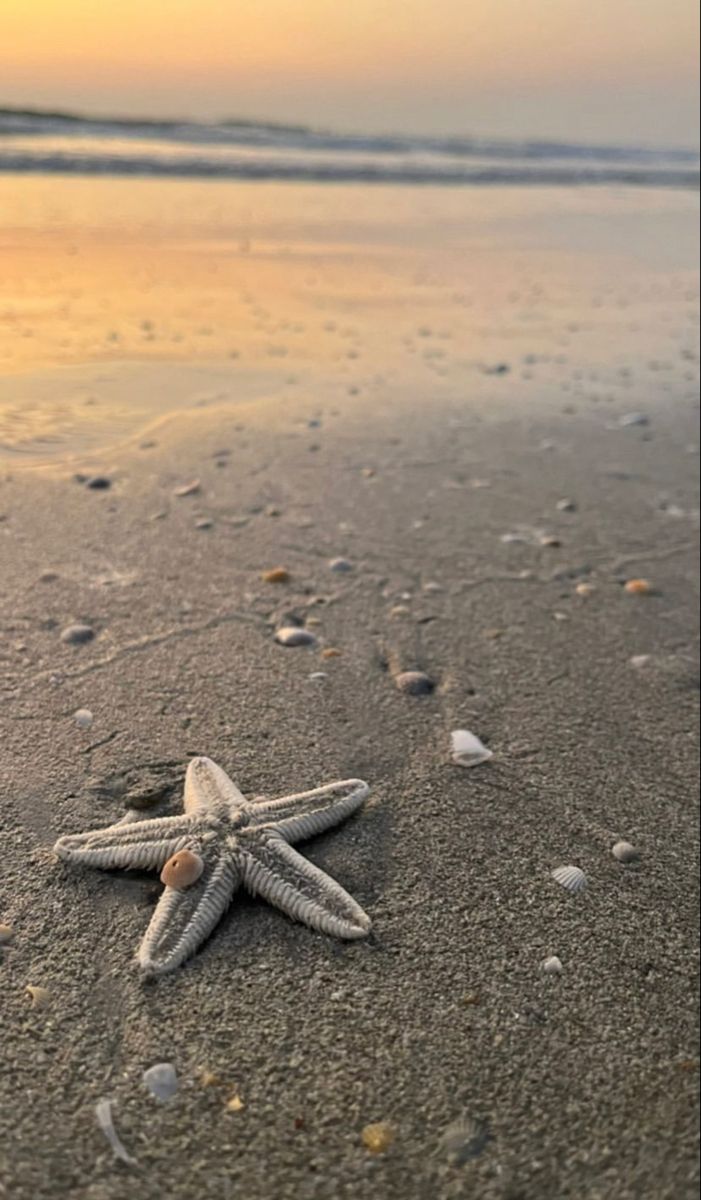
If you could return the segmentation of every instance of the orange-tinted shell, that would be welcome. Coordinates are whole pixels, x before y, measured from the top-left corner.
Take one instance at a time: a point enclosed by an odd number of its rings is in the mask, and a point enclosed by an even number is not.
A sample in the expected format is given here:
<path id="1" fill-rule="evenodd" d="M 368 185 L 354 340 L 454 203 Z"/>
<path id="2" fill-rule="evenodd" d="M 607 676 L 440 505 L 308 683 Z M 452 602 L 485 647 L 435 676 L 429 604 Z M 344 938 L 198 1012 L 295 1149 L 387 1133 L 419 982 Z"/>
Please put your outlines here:
<path id="1" fill-rule="evenodd" d="M 652 586 L 649 581 L 641 578 L 635 578 L 627 581 L 624 589 L 627 593 L 632 594 L 642 595 L 650 593 L 652 589 Z"/>
<path id="2" fill-rule="evenodd" d="M 167 886 L 180 890 L 184 889 L 192 885 L 202 874 L 204 867 L 204 862 L 200 856 L 189 850 L 185 849 L 176 853 L 165 863 L 160 876 L 162 882 Z"/>

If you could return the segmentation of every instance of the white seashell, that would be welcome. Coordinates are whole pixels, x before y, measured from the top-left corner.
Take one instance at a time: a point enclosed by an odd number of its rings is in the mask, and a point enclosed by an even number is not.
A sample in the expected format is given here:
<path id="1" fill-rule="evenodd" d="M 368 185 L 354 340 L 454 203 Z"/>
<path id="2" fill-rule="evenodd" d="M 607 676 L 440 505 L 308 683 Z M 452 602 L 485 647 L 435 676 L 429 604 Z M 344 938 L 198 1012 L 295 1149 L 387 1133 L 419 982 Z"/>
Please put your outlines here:
<path id="1" fill-rule="evenodd" d="M 583 871 L 578 867 L 569 865 L 559 867 L 552 871 L 552 878 L 562 885 L 568 892 L 575 894 L 583 890 L 587 884 L 587 879 Z"/>
<path id="2" fill-rule="evenodd" d="M 275 634 L 275 641 L 282 645 L 292 647 L 304 645 L 313 645 L 316 641 L 315 635 L 308 630 L 297 626 L 286 626 L 277 630 Z"/>
<path id="3" fill-rule="evenodd" d="M 85 729 L 90 728 L 94 720 L 92 712 L 87 709 L 79 709 L 73 714 L 76 725 L 81 729 Z"/>
<path id="4" fill-rule="evenodd" d="M 542 968 L 543 972 L 549 975 L 560 975 L 563 970 L 563 965 L 559 957 L 553 955 L 544 960 L 542 964 Z"/>
<path id="5" fill-rule="evenodd" d="M 446 1158 L 453 1166 L 460 1166 L 481 1154 L 490 1140 L 490 1133 L 486 1122 L 471 1117 L 467 1114 L 463 1114 L 448 1126 L 443 1133 L 438 1144 L 438 1151 L 440 1156 Z"/>
<path id="6" fill-rule="evenodd" d="M 111 1113 L 112 1103 L 109 1099 L 101 1099 L 96 1106 L 96 1115 L 99 1127 L 105 1135 L 116 1157 L 128 1165 L 136 1165 L 136 1160 L 128 1154 L 115 1129 Z"/>
<path id="7" fill-rule="evenodd" d="M 452 761 L 457 765 L 465 767 L 472 767 L 487 761 L 493 757 L 493 752 L 486 747 L 477 736 L 467 730 L 456 730 L 451 733 L 452 752 L 451 753 Z"/>
<path id="8" fill-rule="evenodd" d="M 618 861 L 625 864 L 637 861 L 640 857 L 639 851 L 631 844 L 625 840 L 621 840 L 616 842 L 612 848 L 612 854 Z"/>
<path id="9" fill-rule="evenodd" d="M 619 426 L 624 428 L 649 425 L 649 419 L 646 414 L 639 412 L 632 412 L 622 415 L 619 419 Z"/>
<path id="10" fill-rule="evenodd" d="M 633 655 L 630 660 L 630 664 L 636 669 L 643 669 L 651 662 L 652 656 L 648 654 Z"/>
<path id="11" fill-rule="evenodd" d="M 316 672 L 312 672 L 309 676 L 309 680 L 313 682 L 320 682 L 327 678 L 327 673 L 322 671 L 318 671 Z"/>
<path id="12" fill-rule="evenodd" d="M 171 1063 L 166 1062 L 156 1064 L 144 1071 L 142 1078 L 143 1083 L 155 1098 L 162 1102 L 170 1100 L 176 1093 L 178 1089 L 178 1081 L 175 1069 Z"/>
<path id="13" fill-rule="evenodd" d="M 347 559 L 339 557 L 332 560 L 328 563 L 330 570 L 331 570 L 337 573 L 345 573 L 351 571 L 353 568 L 351 563 Z"/>

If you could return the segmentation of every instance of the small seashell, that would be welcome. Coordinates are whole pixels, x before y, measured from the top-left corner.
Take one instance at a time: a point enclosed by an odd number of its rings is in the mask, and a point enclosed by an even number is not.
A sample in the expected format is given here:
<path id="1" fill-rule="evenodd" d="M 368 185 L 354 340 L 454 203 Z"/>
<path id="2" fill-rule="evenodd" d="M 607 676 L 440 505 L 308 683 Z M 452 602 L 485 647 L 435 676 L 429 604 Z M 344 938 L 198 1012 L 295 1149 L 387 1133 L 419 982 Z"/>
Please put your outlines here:
<path id="1" fill-rule="evenodd" d="M 361 469 L 361 475 L 365 478 L 370 478 L 375 477 L 376 473 L 375 468 L 365 467 Z"/>
<path id="2" fill-rule="evenodd" d="M 545 974 L 552 975 L 560 975 L 563 970 L 563 965 L 559 957 L 553 955 L 545 959 L 542 963 L 542 969 Z"/>
<path id="3" fill-rule="evenodd" d="M 222 1082 L 221 1078 L 217 1074 L 206 1069 L 203 1069 L 200 1073 L 200 1083 L 202 1087 L 220 1086 Z"/>
<path id="4" fill-rule="evenodd" d="M 195 528 L 201 530 L 207 530 L 213 527 L 213 521 L 209 518 L 201 518 L 195 521 Z"/>
<path id="5" fill-rule="evenodd" d="M 340 557 L 330 560 L 329 565 L 329 569 L 337 573 L 345 573 L 350 572 L 353 568 L 351 563 L 345 558 Z"/>
<path id="6" fill-rule="evenodd" d="M 439 1155 L 455 1166 L 461 1166 L 471 1159 L 477 1157 L 483 1152 L 490 1140 L 491 1136 L 486 1122 L 481 1120 L 472 1118 L 467 1114 L 463 1114 L 446 1128 L 439 1141 L 438 1146 Z"/>
<path id="7" fill-rule="evenodd" d="M 557 511 L 566 512 L 571 512 L 576 511 L 577 507 L 575 501 L 569 498 L 563 498 L 557 501 L 556 506 Z"/>
<path id="8" fill-rule="evenodd" d="M 405 605 L 394 605 L 389 612 L 389 616 L 393 618 L 408 616 L 411 612 L 410 608 Z"/>
<path id="9" fill-rule="evenodd" d="M 162 883 L 177 890 L 184 890 L 198 880 L 204 869 L 204 861 L 199 855 L 187 849 L 183 849 L 169 858 L 162 870 L 160 877 Z"/>
<path id="10" fill-rule="evenodd" d="M 173 494 L 177 497 L 184 497 L 198 493 L 201 489 L 201 484 L 199 479 L 194 479 L 188 483 L 180 485 L 173 489 Z"/>
<path id="11" fill-rule="evenodd" d="M 142 1079 L 143 1083 L 155 1098 L 162 1102 L 170 1100 L 176 1093 L 178 1089 L 178 1081 L 175 1069 L 171 1063 L 166 1062 L 156 1064 L 143 1072 Z"/>
<path id="12" fill-rule="evenodd" d="M 540 546 L 554 548 L 558 548 L 562 545 L 560 539 L 553 535 L 542 535 L 539 539 Z"/>
<path id="13" fill-rule="evenodd" d="M 436 581 L 428 581 L 423 585 L 423 589 L 425 592 L 433 594 L 442 592 L 443 588 L 441 584 Z"/>
<path id="14" fill-rule="evenodd" d="M 652 590 L 652 585 L 648 580 L 640 578 L 636 578 L 627 581 L 624 586 L 625 592 L 632 595 L 648 595 Z"/>
<path id="15" fill-rule="evenodd" d="M 366 1125 L 361 1132 L 361 1139 L 365 1147 L 373 1154 L 380 1154 L 385 1152 L 391 1145 L 395 1138 L 394 1130 L 391 1125 L 385 1122 L 379 1122 Z"/>
<path id="16" fill-rule="evenodd" d="M 61 632 L 60 639 L 63 643 L 76 645 L 86 643 L 93 639 L 95 635 L 94 630 L 88 625 L 79 623 L 67 627 Z"/>
<path id="17" fill-rule="evenodd" d="M 418 671 L 404 671 L 395 676 L 395 683 L 398 690 L 411 695 L 422 695 L 431 693 L 435 687 L 435 683 L 425 673 Z"/>
<path id="18" fill-rule="evenodd" d="M 9 943 L 13 940 L 14 934 L 13 928 L 9 925 L 4 923 L 0 923 L 0 945 L 5 945 Z"/>
<path id="19" fill-rule="evenodd" d="M 595 590 L 594 585 L 587 583 L 580 583 L 576 585 L 575 591 L 578 596 L 585 598 L 587 598 L 594 594 Z"/>
<path id="20" fill-rule="evenodd" d="M 621 840 L 616 842 L 612 848 L 612 855 L 620 862 L 626 864 L 636 861 L 640 858 L 640 852 L 630 843 L 624 840 Z"/>
<path id="21" fill-rule="evenodd" d="M 321 682 L 327 678 L 327 673 L 322 671 L 318 671 L 316 672 L 312 672 L 309 676 L 309 680 L 313 682 Z"/>
<path id="22" fill-rule="evenodd" d="M 37 1009 L 42 1008 L 47 1006 L 51 998 L 51 994 L 48 989 L 40 986 L 31 985 L 27 985 L 25 989 L 31 998 L 31 1009 Z"/>
<path id="23" fill-rule="evenodd" d="M 288 570 L 283 567 L 279 566 L 274 568 L 267 570 L 262 573 L 261 577 L 264 582 L 276 584 L 285 583 L 289 581 L 290 577 Z"/>
<path id="24" fill-rule="evenodd" d="M 73 715 L 76 725 L 81 729 L 89 729 L 93 722 L 93 715 L 91 711 L 87 709 L 78 709 Z"/>
<path id="25" fill-rule="evenodd" d="M 476 735 L 466 730 L 456 730 L 451 733 L 451 742 L 452 746 L 451 755 L 452 761 L 457 765 L 465 767 L 472 767 L 487 761 L 493 757 L 493 752 L 486 747 Z"/>
<path id="26" fill-rule="evenodd" d="M 239 1095 L 237 1093 L 228 1100 L 226 1107 L 228 1111 L 235 1112 L 241 1111 L 245 1106 L 243 1101 Z"/>
<path id="27" fill-rule="evenodd" d="M 129 1165 L 136 1165 L 136 1160 L 128 1154 L 115 1129 L 111 1113 L 112 1103 L 109 1099 L 102 1099 L 97 1104 L 95 1108 L 98 1125 L 108 1140 L 115 1156 L 123 1162 Z"/>
<path id="28" fill-rule="evenodd" d="M 649 419 L 646 414 L 639 412 L 631 412 L 621 416 L 618 423 L 621 428 L 626 428 L 638 426 L 645 426 L 649 424 Z"/>
<path id="29" fill-rule="evenodd" d="M 633 655 L 630 660 L 630 664 L 636 669 L 642 669 L 649 665 L 652 659 L 650 654 Z"/>
<path id="30" fill-rule="evenodd" d="M 340 657 L 344 654 L 340 649 L 333 647 L 328 647 L 324 649 L 323 648 L 321 656 L 324 659 L 328 659 Z"/>
<path id="31" fill-rule="evenodd" d="M 584 889 L 587 884 L 587 879 L 583 871 L 578 867 L 570 865 L 566 865 L 557 868 L 551 872 L 551 876 L 567 890 L 572 894 L 576 894 Z"/>
<path id="32" fill-rule="evenodd" d="M 292 626 L 286 626 L 277 630 L 275 634 L 275 641 L 284 646 L 293 647 L 304 645 L 313 645 L 316 641 L 315 635 L 308 630 L 300 627 Z"/>

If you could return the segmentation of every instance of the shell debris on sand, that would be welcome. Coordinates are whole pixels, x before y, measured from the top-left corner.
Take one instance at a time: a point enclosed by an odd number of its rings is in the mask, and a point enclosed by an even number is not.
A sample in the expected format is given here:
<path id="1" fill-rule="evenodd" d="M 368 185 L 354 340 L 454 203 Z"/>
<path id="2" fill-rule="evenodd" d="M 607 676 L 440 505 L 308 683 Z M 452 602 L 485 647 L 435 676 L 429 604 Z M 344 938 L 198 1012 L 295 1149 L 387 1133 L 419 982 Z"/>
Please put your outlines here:
<path id="1" fill-rule="evenodd" d="M 174 1065 L 168 1062 L 162 1062 L 154 1065 L 143 1072 L 142 1079 L 145 1086 L 158 1101 L 165 1102 L 171 1099 L 178 1092 L 178 1080 Z"/>
<path id="2" fill-rule="evenodd" d="M 31 998 L 31 1009 L 38 1009 L 46 1007 L 49 1003 L 51 998 L 51 994 L 49 990 L 41 986 L 33 985 L 26 985 L 25 990 Z"/>
<path id="3" fill-rule="evenodd" d="M 88 709 L 78 709 L 73 713 L 73 718 L 79 729 L 87 729 L 91 727 L 94 719 L 92 712 Z"/>
<path id="4" fill-rule="evenodd" d="M 467 1114 L 462 1114 L 445 1129 L 438 1143 L 439 1156 L 446 1159 L 452 1166 L 461 1166 L 482 1153 L 491 1139 L 487 1122 L 472 1117 Z"/>
<path id="5" fill-rule="evenodd" d="M 350 561 L 340 556 L 329 561 L 329 569 L 334 572 L 339 573 L 346 573 L 352 571 L 353 567 Z"/>
<path id="6" fill-rule="evenodd" d="M 382 1154 L 391 1146 L 395 1139 L 395 1131 L 388 1122 L 378 1122 L 366 1125 L 361 1132 L 361 1140 L 368 1151 L 373 1154 Z"/>
<path id="7" fill-rule="evenodd" d="M 199 855 L 187 849 L 183 849 L 172 856 L 165 864 L 161 872 L 160 879 L 167 886 L 176 890 L 183 890 L 190 886 L 199 879 L 204 869 L 204 861 Z"/>
<path id="8" fill-rule="evenodd" d="M 413 695 L 423 695 L 430 694 L 435 688 L 435 683 L 429 676 L 422 672 L 418 671 L 405 671 L 395 675 L 395 685 L 402 693 Z"/>
<path id="9" fill-rule="evenodd" d="M 136 1160 L 127 1152 L 116 1131 L 112 1116 L 112 1101 L 108 1099 L 101 1099 L 97 1104 L 95 1110 L 98 1124 L 108 1141 L 115 1156 L 127 1165 L 136 1165 Z"/>
<path id="10" fill-rule="evenodd" d="M 640 852 L 630 843 L 624 840 L 619 840 L 612 846 L 612 854 L 618 861 L 624 864 L 628 864 L 639 860 L 640 856 Z"/>
<path id="11" fill-rule="evenodd" d="M 554 869 L 551 873 L 551 877 L 563 887 L 572 894 L 576 894 L 582 891 L 587 885 L 587 879 L 585 874 L 579 867 L 572 865 L 565 865 Z"/>
<path id="12" fill-rule="evenodd" d="M 199 479 L 195 479 L 187 483 L 178 486 L 173 489 L 173 495 L 177 497 L 184 497 L 199 493 L 201 489 L 201 484 Z"/>
<path id="13" fill-rule="evenodd" d="M 624 586 L 625 593 L 632 595 L 649 595 L 653 590 L 652 585 L 648 580 L 641 578 L 635 578 L 627 581 Z"/>
<path id="14" fill-rule="evenodd" d="M 77 623 L 67 627 L 61 632 L 60 639 L 63 643 L 75 645 L 85 644 L 93 639 L 95 635 L 93 628 L 87 624 Z"/>
<path id="15" fill-rule="evenodd" d="M 284 626 L 276 631 L 275 636 L 275 641 L 284 646 L 290 647 L 305 646 L 310 646 L 315 644 L 317 639 L 313 633 L 306 629 L 298 626 Z"/>
<path id="16" fill-rule="evenodd" d="M 550 975 L 560 975 L 563 971 L 563 964 L 558 956 L 552 955 L 545 959 L 541 964 L 541 968 L 544 973 Z"/>
<path id="17" fill-rule="evenodd" d="M 275 584 L 279 584 L 288 582 L 290 578 L 290 573 L 285 567 L 279 566 L 262 572 L 261 577 L 264 582 Z"/>
<path id="18" fill-rule="evenodd" d="M 13 940 L 14 934 L 13 928 L 8 924 L 0 923 L 0 945 L 7 945 Z"/>
<path id="19" fill-rule="evenodd" d="M 473 767 L 485 762 L 493 757 L 493 751 L 487 748 L 476 735 L 467 730 L 456 730 L 451 733 L 451 758 L 454 763 L 462 767 Z"/>
<path id="20" fill-rule="evenodd" d="M 236 1092 L 227 1102 L 226 1107 L 229 1112 L 238 1112 L 244 1109 L 245 1105 L 240 1096 Z"/>

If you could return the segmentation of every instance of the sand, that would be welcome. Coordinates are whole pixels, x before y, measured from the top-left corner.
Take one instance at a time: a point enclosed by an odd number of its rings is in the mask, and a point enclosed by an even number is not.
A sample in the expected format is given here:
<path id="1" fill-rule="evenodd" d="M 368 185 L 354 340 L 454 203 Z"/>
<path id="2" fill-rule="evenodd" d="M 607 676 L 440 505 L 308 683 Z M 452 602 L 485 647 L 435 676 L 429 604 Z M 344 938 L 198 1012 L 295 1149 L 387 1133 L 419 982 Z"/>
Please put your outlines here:
<path id="1" fill-rule="evenodd" d="M 310 283 L 303 307 L 317 306 L 319 325 L 347 310 L 364 363 L 314 355 L 311 335 L 296 384 L 252 351 L 241 363 L 189 354 L 108 360 L 82 346 L 67 362 L 6 363 L 5 397 L 21 378 L 27 394 L 79 395 L 78 377 L 127 396 L 181 391 L 174 413 L 125 411 L 76 448 L 68 423 L 40 453 L 35 437 L 45 414 L 7 455 L 0 482 L 3 861 L 0 916 L 15 932 L 2 954 L 3 1067 L 0 1076 L 0 1196 L 90 1200 L 163 1197 L 330 1198 L 685 1198 L 696 1193 L 697 1001 L 697 484 L 696 384 L 681 240 L 661 266 L 651 249 L 614 286 L 629 297 L 623 325 L 613 298 L 597 316 L 591 277 L 572 286 L 567 313 L 554 292 L 528 305 L 529 319 L 502 323 L 510 274 L 500 245 L 491 260 L 505 293 L 470 326 L 471 350 L 451 350 L 441 376 L 422 354 L 454 313 L 442 263 L 422 312 L 409 292 L 380 299 Z M 173 780 L 198 752 L 220 761 L 248 795 L 277 795 L 341 777 L 365 777 L 373 792 L 362 814 L 303 847 L 305 853 L 353 894 L 375 923 L 367 941 L 335 943 L 240 893 L 212 939 L 186 967 L 159 981 L 142 983 L 132 961 L 159 890 L 156 876 L 71 870 L 51 858 L 55 837 L 117 820 L 124 802 L 94 787 L 116 772 L 159 764 Z M 451 1165 L 440 1138 L 462 1113 L 491 1137 L 463 1166 Z M 274 643 L 274 626 L 289 612 L 308 621 L 336 657 Z M 469 771 L 450 763 L 450 730 L 470 728 L 495 752 L 491 761 Z M 176 1098 L 160 1106 L 141 1084 L 143 1070 L 170 1060 L 181 1078 Z M 95 1120 L 95 1104 L 111 1097 L 116 1126 L 137 1167 L 117 1163 Z M 525 238 L 517 249 L 552 282 L 567 275 L 567 258 Z M 437 684 L 432 696 L 401 695 L 392 678 L 399 669 L 423 669 Z M 393 1145 L 375 1156 L 362 1145 L 362 1128 L 380 1120 L 394 1127 Z M 564 862 L 581 866 L 590 884 L 571 897 L 549 875 Z M 603 274 L 614 250 L 595 235 L 583 271 Z M 61 643 L 62 629 L 87 622 L 97 636 L 84 646 Z M 610 852 L 620 837 L 640 848 L 640 861 L 626 868 Z M 636 576 L 652 582 L 650 595 L 626 595 L 623 584 Z M 106 474 L 110 488 L 90 491 L 74 475 Z M 289 583 L 264 584 L 260 572 L 282 564 Z M 382 277 L 409 269 L 395 246 Z M 562 975 L 545 976 L 540 965 L 551 954 L 562 959 Z M 47 988 L 47 1003 L 32 1008 L 26 985 Z M 404 324 L 419 355 L 400 357 Z M 629 412 L 643 411 L 647 424 L 619 426 Z M 338 575 L 327 564 L 341 555 L 354 569 Z M 178 498 L 173 489 L 197 478 L 199 490 Z M 94 714 L 89 729 L 76 724 L 77 709 Z M 378 383 L 384 336 L 389 366 Z M 177 789 L 161 811 L 178 809 Z"/>

